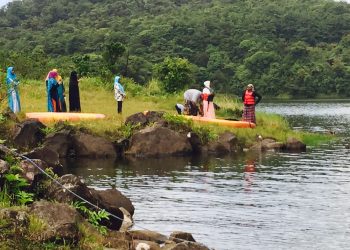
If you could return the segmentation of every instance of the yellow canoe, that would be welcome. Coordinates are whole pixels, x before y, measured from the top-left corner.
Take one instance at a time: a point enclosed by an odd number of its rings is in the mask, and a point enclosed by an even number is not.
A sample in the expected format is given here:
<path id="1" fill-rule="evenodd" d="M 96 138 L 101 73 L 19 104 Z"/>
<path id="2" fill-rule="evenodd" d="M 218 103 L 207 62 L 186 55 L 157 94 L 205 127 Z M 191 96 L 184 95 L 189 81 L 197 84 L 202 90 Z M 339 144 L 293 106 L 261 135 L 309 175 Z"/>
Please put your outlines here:
<path id="1" fill-rule="evenodd" d="M 105 115 L 104 114 L 90 113 L 79 113 L 59 112 L 32 112 L 30 113 L 26 113 L 26 118 L 38 119 L 39 121 L 44 123 L 46 122 L 67 121 L 76 121 L 87 120 L 100 119 L 104 119 Z"/>
<path id="2" fill-rule="evenodd" d="M 220 126 L 222 126 L 234 128 L 255 128 L 257 124 L 253 123 L 244 121 L 236 121 L 220 119 L 213 119 L 197 116 L 184 116 L 185 118 L 200 122 L 212 124 L 216 124 Z"/>

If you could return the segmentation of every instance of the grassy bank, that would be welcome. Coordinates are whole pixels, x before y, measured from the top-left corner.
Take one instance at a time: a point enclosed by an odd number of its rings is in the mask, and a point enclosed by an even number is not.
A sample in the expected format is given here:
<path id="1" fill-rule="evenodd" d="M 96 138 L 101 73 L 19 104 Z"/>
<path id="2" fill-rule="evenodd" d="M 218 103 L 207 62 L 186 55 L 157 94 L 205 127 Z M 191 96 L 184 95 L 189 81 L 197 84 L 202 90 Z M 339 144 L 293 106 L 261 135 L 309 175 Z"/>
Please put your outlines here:
<path id="1" fill-rule="evenodd" d="M 165 94 L 161 89 L 157 81 L 153 80 L 145 87 L 140 86 L 129 80 L 124 80 L 127 97 L 123 105 L 123 115 L 118 115 L 116 111 L 116 103 L 113 92 L 113 83 L 104 83 L 95 78 L 84 78 L 80 80 L 80 95 L 82 112 L 102 113 L 106 115 L 106 119 L 102 120 L 86 121 L 75 123 L 73 125 L 84 127 L 90 130 L 94 133 L 114 139 L 118 138 L 129 131 L 123 124 L 126 117 L 135 113 L 147 110 L 164 111 L 170 114 L 177 114 L 174 107 L 176 103 L 183 103 L 183 93 Z M 284 141 L 289 137 L 294 137 L 303 141 L 309 145 L 315 145 L 322 141 L 329 139 L 330 136 L 307 133 L 296 132 L 291 130 L 287 122 L 280 116 L 271 114 L 257 113 L 257 122 L 258 126 L 254 129 L 231 129 L 214 125 L 192 124 L 195 127 L 210 134 L 208 138 L 214 138 L 218 133 L 229 130 L 235 133 L 243 143 L 248 145 L 252 143 L 259 134 L 265 137 L 273 137 L 280 141 Z M 47 110 L 47 97 L 44 81 L 25 80 L 21 81 L 20 92 L 22 111 L 18 116 L 23 120 L 26 112 L 38 112 Z M 217 113 L 217 117 L 222 118 L 229 118 L 240 119 L 240 113 L 242 109 L 241 101 L 236 98 L 224 95 L 217 95 L 214 102 L 222 108 Z M 7 104 L 6 98 L 2 98 L 1 105 L 2 110 L 6 108 Z M 65 85 L 68 106 L 68 80 Z M 4 89 L 2 89 L 2 96 L 4 96 Z"/>

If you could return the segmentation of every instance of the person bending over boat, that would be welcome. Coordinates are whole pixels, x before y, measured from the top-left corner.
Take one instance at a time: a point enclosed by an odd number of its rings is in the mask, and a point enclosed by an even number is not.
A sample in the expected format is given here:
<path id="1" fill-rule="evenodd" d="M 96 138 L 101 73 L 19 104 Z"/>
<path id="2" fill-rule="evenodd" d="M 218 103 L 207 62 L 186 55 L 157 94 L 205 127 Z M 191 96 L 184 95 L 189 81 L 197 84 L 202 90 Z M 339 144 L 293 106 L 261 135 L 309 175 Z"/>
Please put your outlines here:
<path id="1" fill-rule="evenodd" d="M 246 88 L 243 92 L 242 96 L 242 100 L 244 105 L 243 112 L 243 121 L 251 122 L 256 124 L 255 108 L 255 104 L 256 105 L 261 101 L 262 97 L 260 94 L 255 91 L 254 86 L 253 84 L 248 84 Z"/>
<path id="2" fill-rule="evenodd" d="M 211 119 L 215 119 L 215 110 L 213 101 L 214 97 L 214 91 L 211 87 L 211 82 L 209 81 L 205 81 L 204 84 L 204 88 L 202 92 L 203 106 L 203 117 L 209 118 Z"/>
<path id="3" fill-rule="evenodd" d="M 186 115 L 196 116 L 201 113 L 201 112 L 202 92 L 196 89 L 189 89 L 184 92 L 184 98 L 185 102 L 184 113 Z M 199 108 L 198 106 L 199 104 Z"/>
<path id="4" fill-rule="evenodd" d="M 185 109 L 184 105 L 177 103 L 175 106 L 176 112 L 177 110 L 178 115 L 184 114 L 184 109 Z"/>

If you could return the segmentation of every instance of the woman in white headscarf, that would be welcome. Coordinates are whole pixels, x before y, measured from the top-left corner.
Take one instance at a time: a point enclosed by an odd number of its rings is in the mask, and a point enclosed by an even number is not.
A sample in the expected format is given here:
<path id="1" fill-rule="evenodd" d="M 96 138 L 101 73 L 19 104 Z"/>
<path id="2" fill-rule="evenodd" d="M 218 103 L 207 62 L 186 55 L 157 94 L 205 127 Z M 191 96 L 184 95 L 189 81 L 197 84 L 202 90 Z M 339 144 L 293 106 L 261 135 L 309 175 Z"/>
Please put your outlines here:
<path id="1" fill-rule="evenodd" d="M 215 110 L 213 102 L 214 96 L 214 91 L 211 87 L 211 82 L 209 81 L 205 81 L 204 84 L 204 88 L 202 92 L 203 106 L 203 117 L 214 119 L 215 119 Z"/>

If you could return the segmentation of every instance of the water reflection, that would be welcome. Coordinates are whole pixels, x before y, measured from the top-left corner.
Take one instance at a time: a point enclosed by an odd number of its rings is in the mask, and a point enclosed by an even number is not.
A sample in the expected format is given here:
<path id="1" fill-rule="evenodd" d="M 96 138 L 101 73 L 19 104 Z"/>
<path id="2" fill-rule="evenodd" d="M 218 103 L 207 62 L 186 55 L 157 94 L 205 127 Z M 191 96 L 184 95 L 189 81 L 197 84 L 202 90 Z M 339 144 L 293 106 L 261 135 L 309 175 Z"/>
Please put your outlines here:
<path id="1" fill-rule="evenodd" d="M 196 240 L 216 249 L 224 250 L 243 249 L 349 249 L 350 227 L 350 162 L 349 155 L 350 151 L 340 142 L 332 142 L 299 154 L 274 153 L 245 155 L 238 157 L 228 157 L 222 158 L 208 157 L 200 158 L 196 157 L 148 159 L 127 159 L 121 162 L 91 161 L 68 162 L 67 165 L 74 173 L 86 178 L 90 186 L 105 188 L 115 186 L 132 200 L 136 210 L 134 217 L 136 226 L 162 232 L 167 235 L 176 230 L 192 232 Z M 281 114 L 291 121 L 295 128 L 313 131 L 321 131 L 336 130 L 345 135 L 350 133 L 350 103 L 307 103 L 276 103 L 259 105 L 260 111 L 272 112 Z"/>

